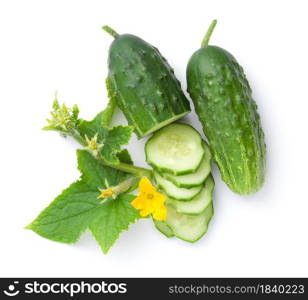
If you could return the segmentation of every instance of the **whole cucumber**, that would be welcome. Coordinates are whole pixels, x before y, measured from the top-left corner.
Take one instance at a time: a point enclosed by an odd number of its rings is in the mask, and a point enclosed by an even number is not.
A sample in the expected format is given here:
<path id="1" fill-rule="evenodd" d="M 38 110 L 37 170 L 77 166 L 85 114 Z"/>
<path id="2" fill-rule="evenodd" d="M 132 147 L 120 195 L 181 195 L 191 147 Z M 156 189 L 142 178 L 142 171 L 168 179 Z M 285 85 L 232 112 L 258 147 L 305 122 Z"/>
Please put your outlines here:
<path id="1" fill-rule="evenodd" d="M 256 104 L 252 97 L 252 92 L 243 70 L 234 57 L 228 52 L 220 47 L 207 45 L 216 23 L 214 19 L 202 43 L 202 47 L 193 54 L 189 61 L 187 68 L 187 79 L 188 91 L 193 101 L 196 112 L 203 127 L 204 132 L 208 139 L 210 148 L 214 158 L 220 170 L 222 178 L 232 191 L 241 194 L 252 194 L 259 190 L 263 184 L 265 173 L 265 161 L 266 149 L 263 132 Z"/>
<path id="2" fill-rule="evenodd" d="M 190 112 L 190 107 L 189 102 L 181 89 L 179 81 L 175 77 L 173 70 L 157 49 L 143 40 L 136 36 L 128 34 L 119 35 L 114 30 L 107 26 L 102 27 L 115 38 L 111 45 L 109 50 L 108 65 L 109 70 L 108 79 L 109 87 L 112 91 L 118 105 L 123 112 L 129 124 L 133 126 L 138 137 L 141 138 L 178 119 Z"/>

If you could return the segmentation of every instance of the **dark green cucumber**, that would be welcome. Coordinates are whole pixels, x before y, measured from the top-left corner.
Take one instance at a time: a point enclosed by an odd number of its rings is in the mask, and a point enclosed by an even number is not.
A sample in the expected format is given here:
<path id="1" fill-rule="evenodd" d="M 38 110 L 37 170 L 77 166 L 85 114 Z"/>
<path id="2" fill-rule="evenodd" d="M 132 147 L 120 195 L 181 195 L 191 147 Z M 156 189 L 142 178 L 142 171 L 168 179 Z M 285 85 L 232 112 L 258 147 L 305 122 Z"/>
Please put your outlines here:
<path id="1" fill-rule="evenodd" d="M 108 65 L 109 71 L 108 75 L 109 81 L 118 105 L 123 112 L 129 124 L 133 126 L 138 137 L 141 138 L 178 119 L 190 112 L 190 105 L 182 90 L 179 82 L 176 78 L 172 69 L 164 58 L 157 49 L 143 40 L 136 36 L 128 34 L 119 35 L 106 25 L 102 28 L 115 37 L 109 49 Z"/>
<path id="2" fill-rule="evenodd" d="M 240 194 L 252 194 L 260 189 L 264 181 L 266 148 L 256 103 L 251 96 L 252 92 L 243 70 L 232 55 L 220 47 L 207 45 L 210 36 L 216 23 L 214 20 L 203 42 L 202 47 L 193 54 L 187 66 L 187 79 L 188 91 L 193 101 L 197 113 L 205 134 L 207 136 L 212 154 L 220 170 L 222 178 L 231 190 Z"/>

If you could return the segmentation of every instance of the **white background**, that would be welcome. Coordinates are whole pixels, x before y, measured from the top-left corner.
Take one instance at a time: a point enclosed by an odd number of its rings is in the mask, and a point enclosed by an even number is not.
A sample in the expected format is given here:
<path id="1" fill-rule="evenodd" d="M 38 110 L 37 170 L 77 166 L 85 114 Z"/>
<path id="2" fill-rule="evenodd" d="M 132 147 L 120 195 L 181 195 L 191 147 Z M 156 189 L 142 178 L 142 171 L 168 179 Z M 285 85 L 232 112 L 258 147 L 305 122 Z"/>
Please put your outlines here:
<path id="1" fill-rule="evenodd" d="M 153 1 L 55 1 L 27 1 L 1 0 L 0 5 L 0 133 L 1 140 L 0 172 L 0 276 L 244 276 L 308 276 L 308 199 L 307 195 L 308 179 L 308 144 L 307 139 L 308 101 L 307 97 L 308 75 L 307 8 L 304 1 L 178 1 L 157 0 Z M 215 216 L 210 225 L 208 233 L 195 245 L 175 239 L 167 239 L 155 230 L 150 220 L 142 220 L 130 227 L 129 231 L 123 233 L 108 255 L 103 255 L 99 247 L 89 233 L 84 234 L 77 245 L 68 245 L 50 241 L 24 229 L 50 201 L 79 176 L 76 166 L 75 150 L 78 145 L 53 133 L 41 131 L 50 110 L 54 92 L 58 89 L 59 99 L 69 105 L 78 104 L 83 118 L 91 118 L 107 104 L 104 80 L 107 74 L 107 52 L 112 38 L 100 29 L 106 23 L 121 33 L 133 33 L 158 47 L 174 68 L 178 77 L 186 90 L 185 71 L 188 59 L 199 46 L 206 29 L 213 18 L 219 19 L 210 43 L 229 49 L 243 66 L 251 83 L 261 116 L 268 149 L 266 182 L 262 190 L 253 196 L 245 197 L 232 193 L 221 180 L 218 171 L 214 168 L 216 182 L 215 199 Z M 144 165 L 143 141 L 137 141 L 134 137 L 129 147 L 137 165 Z M 188 119 L 198 130 L 202 129 L 193 112 Z"/>

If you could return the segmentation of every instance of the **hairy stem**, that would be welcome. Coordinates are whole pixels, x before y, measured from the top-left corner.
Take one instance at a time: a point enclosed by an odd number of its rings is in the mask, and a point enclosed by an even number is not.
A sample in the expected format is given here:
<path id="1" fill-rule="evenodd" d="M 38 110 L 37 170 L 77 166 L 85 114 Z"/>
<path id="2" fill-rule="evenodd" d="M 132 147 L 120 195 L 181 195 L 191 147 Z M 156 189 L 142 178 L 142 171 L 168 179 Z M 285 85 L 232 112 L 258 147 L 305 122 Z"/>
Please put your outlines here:
<path id="1" fill-rule="evenodd" d="M 100 155 L 97 159 L 103 164 L 109 167 L 115 168 L 115 169 L 129 173 L 142 177 L 142 176 L 151 177 L 152 173 L 153 172 L 149 169 L 138 167 L 125 163 L 120 162 L 119 164 L 113 164 L 106 162 Z"/>
<path id="2" fill-rule="evenodd" d="M 217 20 L 213 20 L 208 29 L 202 41 L 201 46 L 203 48 L 207 46 L 209 42 L 211 36 L 217 23 Z"/>

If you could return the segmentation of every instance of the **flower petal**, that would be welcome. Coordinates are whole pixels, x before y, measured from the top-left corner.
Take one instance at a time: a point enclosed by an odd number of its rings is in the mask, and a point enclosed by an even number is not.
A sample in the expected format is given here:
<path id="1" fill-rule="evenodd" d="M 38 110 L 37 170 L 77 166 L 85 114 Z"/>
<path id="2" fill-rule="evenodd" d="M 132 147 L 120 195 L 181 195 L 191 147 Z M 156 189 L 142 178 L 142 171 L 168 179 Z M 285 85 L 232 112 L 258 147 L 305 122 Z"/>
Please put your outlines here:
<path id="1" fill-rule="evenodd" d="M 139 189 L 140 193 L 152 193 L 156 192 L 156 190 L 154 186 L 152 184 L 150 180 L 146 177 L 142 177 L 139 183 Z"/>
<path id="2" fill-rule="evenodd" d="M 132 206 L 137 209 L 141 209 L 146 205 L 145 203 L 145 199 L 143 197 L 137 196 L 131 203 Z"/>
<path id="3" fill-rule="evenodd" d="M 140 210 L 140 216 L 145 217 L 151 214 L 151 211 L 145 210 Z"/>
<path id="4" fill-rule="evenodd" d="M 154 197 L 156 205 L 157 206 L 159 206 L 165 203 L 166 197 L 165 195 L 158 192 L 155 192 Z"/>
<path id="5" fill-rule="evenodd" d="M 161 205 L 160 207 L 156 209 L 153 213 L 153 218 L 160 221 L 165 221 L 167 217 L 167 210 L 165 205 Z"/>
<path id="6" fill-rule="evenodd" d="M 166 220 L 167 211 L 165 205 L 164 205 L 166 198 L 164 194 L 157 192 L 156 188 L 152 184 L 150 180 L 146 177 L 142 177 L 139 183 L 139 194 L 131 203 L 132 206 L 140 211 L 140 215 L 143 217 L 153 214 L 153 218 L 160 220 Z"/>

